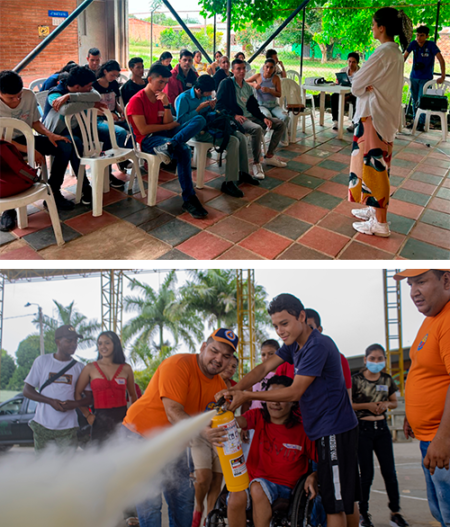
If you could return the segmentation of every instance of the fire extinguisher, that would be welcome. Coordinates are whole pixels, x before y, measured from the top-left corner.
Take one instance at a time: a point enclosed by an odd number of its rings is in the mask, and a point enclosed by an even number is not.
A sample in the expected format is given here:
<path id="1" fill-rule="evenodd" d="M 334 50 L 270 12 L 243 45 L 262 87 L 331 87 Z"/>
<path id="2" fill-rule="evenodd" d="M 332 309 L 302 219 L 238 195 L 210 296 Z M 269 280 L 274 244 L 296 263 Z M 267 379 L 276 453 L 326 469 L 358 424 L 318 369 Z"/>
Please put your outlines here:
<path id="1" fill-rule="evenodd" d="M 249 477 L 241 444 L 240 437 L 236 421 L 233 413 L 225 409 L 224 404 L 225 400 L 223 397 L 215 406 L 217 413 L 212 419 L 211 428 L 217 428 L 222 427 L 227 433 L 226 439 L 222 447 L 216 447 L 228 491 L 233 492 L 238 492 L 249 488 Z"/>

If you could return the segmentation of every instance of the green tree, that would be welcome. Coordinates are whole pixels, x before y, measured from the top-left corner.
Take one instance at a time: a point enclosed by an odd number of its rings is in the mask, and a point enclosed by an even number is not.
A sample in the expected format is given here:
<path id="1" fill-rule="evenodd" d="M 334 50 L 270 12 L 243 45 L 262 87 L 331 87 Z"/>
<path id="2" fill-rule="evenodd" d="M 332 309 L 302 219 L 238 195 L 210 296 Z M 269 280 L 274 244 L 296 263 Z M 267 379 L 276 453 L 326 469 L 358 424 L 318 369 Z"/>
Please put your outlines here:
<path id="1" fill-rule="evenodd" d="M 30 370 L 34 361 L 40 355 L 40 339 L 39 335 L 30 335 L 20 342 L 16 354 L 16 362 L 17 366 L 12 376 L 9 381 L 7 388 L 11 390 L 22 390 L 24 385 L 24 381 Z M 46 348 L 46 353 L 52 353 L 56 352 L 56 345 L 53 341 L 53 347 L 49 348 Z"/>
<path id="2" fill-rule="evenodd" d="M 223 327 L 237 328 L 237 300 L 236 275 L 234 270 L 209 269 L 207 270 L 193 270 L 189 273 L 190 281 L 181 290 L 182 304 L 187 306 L 199 313 L 211 329 Z M 262 340 L 266 339 L 265 326 L 270 323 L 270 318 L 267 313 L 266 300 L 267 293 L 262 285 L 255 285 L 255 318 L 257 339 Z"/>
<path id="3" fill-rule="evenodd" d="M 96 319 L 90 320 L 77 310 L 73 300 L 68 306 L 64 306 L 53 299 L 56 309 L 56 317 L 52 317 L 44 315 L 43 319 L 44 327 L 44 346 L 46 351 L 55 346 L 54 340 L 55 336 L 55 330 L 62 325 L 71 325 L 83 338 L 78 340 L 78 348 L 83 349 L 89 348 L 95 345 L 97 336 L 101 328 L 101 324 Z M 39 319 L 35 318 L 33 322 L 38 329 L 39 327 Z"/>
<path id="4" fill-rule="evenodd" d="M 138 350 L 144 350 L 140 346 L 147 345 L 149 350 L 153 340 L 156 339 L 156 347 L 160 350 L 167 345 L 164 332 L 169 332 L 174 340 L 173 348 L 177 347 L 180 342 L 185 342 L 192 353 L 196 351 L 196 344 L 203 340 L 203 323 L 201 318 L 188 306 L 183 305 L 179 300 L 176 284 L 177 280 L 174 269 L 166 277 L 158 292 L 151 287 L 135 279 L 131 281 L 131 290 L 137 290 L 139 294 L 135 296 L 127 296 L 124 300 L 125 309 L 130 312 L 137 311 L 138 315 L 129 321 L 123 328 L 124 343 L 131 343 L 134 338 L 133 349 Z M 152 359 L 154 352 L 150 352 Z"/>
<path id="5" fill-rule="evenodd" d="M 163 30 L 160 34 L 160 43 L 162 47 L 172 49 L 176 49 L 181 47 L 181 37 L 180 32 L 176 31 L 171 28 Z"/>
<path id="6" fill-rule="evenodd" d="M 8 354 L 6 350 L 1 349 L 1 358 L 0 381 L 0 389 L 6 389 L 7 386 L 16 369 L 16 365 L 13 358 Z"/>

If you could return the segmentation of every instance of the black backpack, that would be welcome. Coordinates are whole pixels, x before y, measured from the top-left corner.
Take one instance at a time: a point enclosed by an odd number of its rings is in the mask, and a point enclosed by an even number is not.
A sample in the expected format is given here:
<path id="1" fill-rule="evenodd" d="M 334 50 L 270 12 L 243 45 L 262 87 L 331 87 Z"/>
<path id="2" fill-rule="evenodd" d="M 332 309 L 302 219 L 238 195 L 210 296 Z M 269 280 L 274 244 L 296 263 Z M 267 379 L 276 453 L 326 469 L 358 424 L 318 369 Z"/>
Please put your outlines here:
<path id="1" fill-rule="evenodd" d="M 234 132 L 235 129 L 229 116 L 218 111 L 213 111 L 208 113 L 205 117 L 207 124 L 204 130 L 205 133 L 209 133 L 213 138 L 213 142 L 216 152 L 220 154 L 218 163 L 220 168 L 222 165 L 222 155 L 228 145 L 230 137 Z M 220 146 L 216 146 L 216 142 L 221 141 Z"/>

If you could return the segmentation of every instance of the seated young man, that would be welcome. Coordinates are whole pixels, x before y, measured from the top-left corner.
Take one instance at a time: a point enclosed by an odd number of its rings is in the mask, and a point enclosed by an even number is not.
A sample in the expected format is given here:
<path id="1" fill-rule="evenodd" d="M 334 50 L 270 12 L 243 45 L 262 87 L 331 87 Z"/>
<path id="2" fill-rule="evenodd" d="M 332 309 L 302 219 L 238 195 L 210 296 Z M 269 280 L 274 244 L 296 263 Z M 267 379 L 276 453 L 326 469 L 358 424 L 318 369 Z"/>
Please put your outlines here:
<path id="1" fill-rule="evenodd" d="M 184 49 L 180 51 L 179 65 L 178 63 L 172 71 L 168 82 L 164 89 L 164 91 L 167 95 L 170 104 L 174 105 L 176 97 L 185 91 L 193 87 L 198 77 L 198 73 L 192 68 L 193 64 L 193 54 L 188 50 Z"/>
<path id="2" fill-rule="evenodd" d="M 317 456 L 314 443 L 306 436 L 299 413 L 295 410 L 299 407 L 297 402 L 267 402 L 261 408 L 250 410 L 236 418 L 239 427 L 246 431 L 250 429 L 255 431 L 247 462 L 247 468 L 250 479 L 250 490 L 229 493 L 227 513 L 229 527 L 246 527 L 246 509 L 250 508 L 251 501 L 253 520 L 255 527 L 269 527 L 272 516 L 272 505 L 277 498 L 289 499 L 292 491 L 300 478 L 308 472 L 310 462 L 316 461 Z M 267 383 L 267 391 L 274 389 L 281 391 L 292 385 L 293 380 L 285 376 L 272 376 Z M 306 480 L 304 489 L 312 500 L 317 494 L 317 474 L 313 471 Z"/>
<path id="3" fill-rule="evenodd" d="M 232 115 L 252 138 L 253 163 L 252 168 L 253 176 L 257 179 L 264 179 L 265 175 L 260 162 L 261 154 L 261 145 L 264 138 L 264 132 L 266 128 L 273 129 L 272 137 L 264 160 L 265 164 L 278 167 L 286 167 L 285 163 L 275 156 L 274 152 L 285 132 L 285 125 L 279 118 L 266 118 L 259 108 L 258 103 L 253 94 L 253 88 L 244 80 L 245 74 L 245 62 L 236 58 L 232 63 L 232 69 L 233 77 L 222 80 L 217 93 L 217 109 Z"/>
<path id="4" fill-rule="evenodd" d="M 143 59 L 139 57 L 134 57 L 128 61 L 128 65 L 131 72 L 131 76 L 129 80 L 122 86 L 120 90 L 124 107 L 126 106 L 131 98 L 142 89 L 145 87 L 146 83 L 145 79 L 143 79 L 144 69 Z"/>
<path id="5" fill-rule="evenodd" d="M 58 210 L 71 210 L 74 206 L 73 202 L 66 199 L 62 194 L 60 190 L 69 161 L 74 167 L 78 166 L 78 161 L 69 137 L 48 129 L 41 123 L 37 100 L 33 91 L 23 88 L 22 78 L 16 72 L 7 70 L 0 72 L 0 117 L 7 118 L 14 118 L 23 121 L 41 135 L 35 135 L 35 159 L 37 164 L 42 165 L 46 163 L 45 155 L 54 156 L 49 181 Z M 0 222 L 0 231 L 9 231 L 15 228 L 17 220 L 17 212 L 13 209 L 3 212 Z M 19 132 L 15 130 L 12 142 L 20 152 L 27 153 L 25 137 Z"/>
<path id="6" fill-rule="evenodd" d="M 222 80 L 228 77 L 232 76 L 230 69 L 230 59 L 226 56 L 219 57 L 218 66 L 213 77 L 215 84 L 215 91 L 217 92 L 220 84 Z"/>
<path id="7" fill-rule="evenodd" d="M 256 98 L 259 104 L 261 112 L 267 117 L 275 117 L 281 119 L 285 124 L 286 129 L 283 139 L 280 143 L 280 146 L 289 146 L 288 136 L 289 114 L 280 107 L 279 102 L 279 97 L 281 97 L 281 81 L 275 70 L 276 66 L 275 61 L 270 58 L 265 60 L 261 73 L 256 74 L 247 79 L 247 82 L 254 87 Z"/>
<path id="8" fill-rule="evenodd" d="M 249 168 L 248 164 L 247 141 L 243 133 L 236 131 L 230 138 L 226 149 L 227 155 L 225 167 L 225 180 L 222 184 L 221 191 L 234 197 L 243 197 L 244 193 L 238 188 L 237 183 L 242 183 L 246 182 L 259 184 L 259 182 L 251 177 L 248 173 Z M 215 84 L 213 78 L 207 75 L 202 75 L 197 80 L 194 87 L 178 96 L 176 103 L 176 109 L 177 121 L 181 124 L 187 123 L 193 118 L 198 115 L 205 115 L 215 109 L 216 101 L 211 99 L 211 94 L 214 90 Z M 207 132 L 203 131 L 195 136 L 195 140 L 214 143 L 214 138 Z M 217 145 L 220 145 L 221 140 L 217 140 Z"/>
<path id="9" fill-rule="evenodd" d="M 87 59 L 87 62 L 85 66 L 95 73 L 96 73 L 100 65 L 101 61 L 101 53 L 99 49 L 94 47 L 89 49 L 86 59 Z"/>
<path id="10" fill-rule="evenodd" d="M 153 65 L 149 72 L 146 87 L 131 98 L 127 108 L 127 113 L 137 141 L 140 145 L 143 152 L 159 155 L 163 163 L 168 164 L 174 157 L 178 162 L 178 177 L 182 191 L 183 204 L 182 208 L 196 218 L 204 218 L 208 213 L 203 207 L 195 193 L 192 181 L 191 166 L 191 150 L 185 143 L 200 132 L 206 126 L 206 120 L 200 115 L 196 115 L 188 122 L 180 126 L 180 123 L 174 120 L 167 95 L 163 90 L 166 85 L 171 74 L 165 66 L 159 65 Z"/>
<path id="11" fill-rule="evenodd" d="M 74 114 L 91 108 L 104 109 L 108 108 L 101 100 L 100 94 L 91 88 L 96 79 L 95 74 L 88 68 L 83 66 L 79 66 L 72 69 L 66 78 L 61 81 L 58 85 L 49 92 L 44 110 L 43 121 L 46 127 L 54 133 L 69 134 L 65 122 L 65 116 Z M 83 180 L 82 198 L 81 202 L 86 205 L 92 204 L 92 189 L 86 176 Z M 99 138 L 104 144 L 104 150 L 111 148 L 109 133 L 99 129 Z M 75 174 L 78 174 L 79 161 L 76 156 L 76 163 L 72 164 Z M 77 141 L 78 152 L 81 154 L 83 150 L 81 139 L 79 146 Z M 74 137 L 79 137 L 80 132 L 75 130 Z"/>

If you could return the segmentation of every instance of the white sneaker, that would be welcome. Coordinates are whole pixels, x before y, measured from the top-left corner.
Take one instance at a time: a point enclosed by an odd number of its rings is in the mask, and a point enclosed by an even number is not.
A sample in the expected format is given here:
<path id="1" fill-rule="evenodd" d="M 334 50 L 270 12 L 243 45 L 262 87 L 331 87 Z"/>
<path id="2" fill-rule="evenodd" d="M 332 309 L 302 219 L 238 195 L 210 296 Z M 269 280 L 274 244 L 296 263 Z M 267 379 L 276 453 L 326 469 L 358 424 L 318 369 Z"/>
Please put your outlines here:
<path id="1" fill-rule="evenodd" d="M 332 129 L 334 130 L 338 130 L 338 121 L 333 121 L 333 125 Z"/>
<path id="2" fill-rule="evenodd" d="M 352 209 L 351 211 L 352 215 L 362 220 L 366 221 L 373 217 L 375 217 L 375 209 L 372 207 L 365 207 L 367 208 Z"/>
<path id="3" fill-rule="evenodd" d="M 256 179 L 261 180 L 265 178 L 265 174 L 260 163 L 254 163 L 252 167 L 253 177 Z"/>
<path id="4" fill-rule="evenodd" d="M 284 147 L 290 146 L 289 145 L 289 141 L 287 140 L 285 141 L 280 141 L 279 146 Z"/>
<path id="5" fill-rule="evenodd" d="M 264 159 L 264 163 L 267 165 L 282 168 L 287 166 L 287 163 L 280 160 L 277 156 L 274 156 L 270 158 L 265 157 Z"/>
<path id="6" fill-rule="evenodd" d="M 389 237 L 391 233 L 389 227 L 389 223 L 380 223 L 373 217 L 367 221 L 363 222 L 357 222 L 353 223 L 353 228 L 357 231 L 364 234 L 371 235 L 375 235 L 381 237 Z"/>

